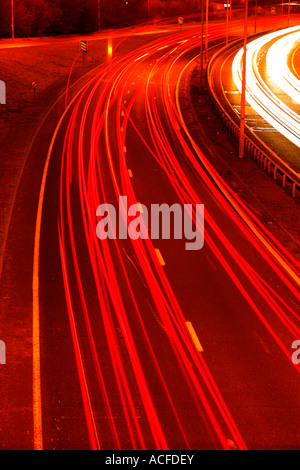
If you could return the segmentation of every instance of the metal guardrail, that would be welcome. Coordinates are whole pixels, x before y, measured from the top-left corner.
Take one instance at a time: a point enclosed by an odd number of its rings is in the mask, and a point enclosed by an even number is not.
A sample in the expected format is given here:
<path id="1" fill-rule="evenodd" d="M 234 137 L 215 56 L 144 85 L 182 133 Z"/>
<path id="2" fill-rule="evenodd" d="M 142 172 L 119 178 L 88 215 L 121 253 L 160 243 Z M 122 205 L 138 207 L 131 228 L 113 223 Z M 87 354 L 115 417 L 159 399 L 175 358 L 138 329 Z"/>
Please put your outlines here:
<path id="1" fill-rule="evenodd" d="M 245 151 L 266 171 L 268 175 L 272 176 L 275 181 L 279 181 L 282 187 L 288 189 L 293 198 L 300 197 L 300 176 L 293 170 L 274 152 L 257 136 L 246 126 L 245 131 L 245 139 L 244 143 Z M 229 50 L 242 43 L 238 40 L 224 47 L 215 53 L 208 64 L 207 69 L 208 88 L 214 104 L 216 111 L 223 121 L 231 134 L 238 140 L 239 140 L 240 131 L 239 126 L 229 114 L 221 103 L 216 94 L 212 79 L 213 73 L 213 69 L 217 59 L 227 50 Z"/>

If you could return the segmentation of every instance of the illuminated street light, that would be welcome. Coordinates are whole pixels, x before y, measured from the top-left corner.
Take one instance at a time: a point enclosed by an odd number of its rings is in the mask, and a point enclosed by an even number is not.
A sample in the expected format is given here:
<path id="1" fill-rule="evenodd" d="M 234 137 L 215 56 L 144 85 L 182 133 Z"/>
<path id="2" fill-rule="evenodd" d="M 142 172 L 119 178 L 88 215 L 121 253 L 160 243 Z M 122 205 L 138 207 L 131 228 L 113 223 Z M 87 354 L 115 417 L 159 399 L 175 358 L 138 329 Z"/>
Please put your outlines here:
<path id="1" fill-rule="evenodd" d="M 245 125 L 245 104 L 246 98 L 245 100 L 246 90 L 246 72 L 247 50 L 247 44 L 248 12 L 248 0 L 245 0 L 245 10 L 244 31 L 244 35 L 243 58 L 242 82 L 241 104 L 240 123 L 239 148 L 239 159 L 244 157 Z"/>

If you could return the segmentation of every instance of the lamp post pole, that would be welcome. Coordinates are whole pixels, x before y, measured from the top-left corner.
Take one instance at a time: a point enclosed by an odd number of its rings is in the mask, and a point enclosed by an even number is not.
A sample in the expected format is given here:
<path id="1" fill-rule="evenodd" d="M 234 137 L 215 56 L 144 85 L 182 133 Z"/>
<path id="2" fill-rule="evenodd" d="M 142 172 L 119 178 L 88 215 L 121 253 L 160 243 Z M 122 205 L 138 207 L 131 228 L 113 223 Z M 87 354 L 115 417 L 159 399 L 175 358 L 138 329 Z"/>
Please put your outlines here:
<path id="1" fill-rule="evenodd" d="M 205 37 L 205 59 L 207 63 L 208 57 L 208 29 L 209 11 L 209 0 L 206 0 L 206 20 Z"/>
<path id="2" fill-rule="evenodd" d="M 246 74 L 247 52 L 247 43 L 248 11 L 248 0 L 245 0 L 245 10 L 244 33 L 243 59 L 242 80 L 242 85 L 241 104 L 240 125 L 239 148 L 239 158 L 244 158 L 244 151 L 245 129 L 245 106 L 246 98 L 245 100 L 246 90 Z"/>
<path id="3" fill-rule="evenodd" d="M 15 35 L 14 28 L 15 30 L 14 25 L 14 0 L 11 0 L 11 18 L 12 24 L 11 22 L 12 33 L 12 37 L 14 40 Z"/>
<path id="4" fill-rule="evenodd" d="M 203 66 L 203 55 L 204 43 L 203 39 L 204 31 L 204 0 L 201 0 L 201 37 L 200 56 L 200 80 L 202 85 Z"/>
<path id="5" fill-rule="evenodd" d="M 98 31 L 102 30 L 101 29 L 101 11 L 100 4 L 100 0 L 98 0 Z"/>
<path id="6" fill-rule="evenodd" d="M 228 39 L 229 33 L 229 6 L 228 2 L 231 0 L 227 0 L 226 9 L 226 45 L 228 45 L 228 43 L 229 37 Z"/>

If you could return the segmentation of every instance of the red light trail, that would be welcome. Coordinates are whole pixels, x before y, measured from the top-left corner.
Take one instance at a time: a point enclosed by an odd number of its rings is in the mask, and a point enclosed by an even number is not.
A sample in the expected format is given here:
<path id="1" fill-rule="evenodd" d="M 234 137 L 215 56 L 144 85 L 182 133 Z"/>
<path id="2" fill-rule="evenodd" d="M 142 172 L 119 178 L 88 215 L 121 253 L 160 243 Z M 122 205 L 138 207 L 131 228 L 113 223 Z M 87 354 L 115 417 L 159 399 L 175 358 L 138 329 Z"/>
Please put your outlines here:
<path id="1" fill-rule="evenodd" d="M 139 148 L 163 171 L 176 198 L 183 204 L 206 204 L 205 240 L 207 253 L 230 284 L 243 309 L 256 315 L 263 326 L 290 361 L 292 341 L 300 337 L 299 318 L 296 309 L 299 298 L 299 265 L 262 225 L 223 180 L 193 140 L 182 117 L 178 92 L 182 75 L 198 54 L 199 37 L 193 31 L 154 41 L 132 53 L 116 58 L 89 83 L 67 110 L 64 119 L 68 120 L 61 155 L 59 232 L 60 255 L 71 331 L 91 449 L 103 448 L 107 438 L 117 450 L 127 447 L 135 449 L 168 449 L 176 444 L 189 449 L 194 445 L 191 430 L 178 404 L 178 397 L 187 399 L 195 422 L 200 422 L 212 448 L 229 449 L 232 442 L 240 449 L 246 449 L 245 442 L 205 359 L 206 347 L 198 349 L 189 328 L 188 312 L 182 310 L 151 240 L 99 241 L 96 235 L 96 210 L 101 203 L 115 203 L 123 195 L 127 195 L 130 206 L 140 201 L 135 192 L 135 170 L 128 163 L 128 154 L 135 160 L 134 148 Z M 101 397 L 107 420 L 105 436 L 99 422 L 99 412 L 95 397 Z M 189 180 L 181 163 L 182 156 L 197 176 L 198 186 Z M 179 379 L 175 390 L 162 357 L 167 350 L 169 366 Z M 226 26 L 209 28 L 210 41 L 224 37 Z M 124 414 L 126 432 L 116 416 L 116 408 Z M 117 390 L 117 399 L 109 397 L 112 389 Z M 173 435 L 166 427 L 166 416 Z M 143 415 L 142 421 L 137 414 L 137 409 Z M 88 258 L 89 267 L 82 269 Z M 92 277 L 87 280 L 86 268 Z M 163 403 L 163 412 L 158 403 Z"/>

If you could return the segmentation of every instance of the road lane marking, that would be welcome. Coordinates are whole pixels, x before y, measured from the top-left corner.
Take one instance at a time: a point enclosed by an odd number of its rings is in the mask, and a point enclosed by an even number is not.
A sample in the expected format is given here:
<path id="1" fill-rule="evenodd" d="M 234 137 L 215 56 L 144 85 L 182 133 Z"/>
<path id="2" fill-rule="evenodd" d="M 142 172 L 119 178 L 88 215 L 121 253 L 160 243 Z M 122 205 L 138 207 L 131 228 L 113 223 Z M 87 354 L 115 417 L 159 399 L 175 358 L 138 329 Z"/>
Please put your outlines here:
<path id="1" fill-rule="evenodd" d="M 160 51 L 166 48 L 170 47 L 170 45 L 167 45 L 163 46 L 157 49 L 157 51 Z"/>
<path id="2" fill-rule="evenodd" d="M 145 54 L 136 59 L 135 58 L 135 62 L 136 62 L 148 56 L 150 54 L 148 53 Z"/>
<path id="3" fill-rule="evenodd" d="M 39 302 L 39 258 L 40 250 L 41 228 L 42 215 L 45 189 L 50 160 L 53 148 L 59 129 L 67 111 L 67 109 L 61 117 L 53 135 L 48 152 L 44 168 L 40 189 L 36 222 L 34 245 L 33 268 L 32 291 L 33 296 L 32 315 L 33 326 L 32 327 L 33 355 L 33 404 L 34 450 L 43 450 L 42 406 L 41 399 L 41 381 L 40 358 L 40 325 Z"/>
<path id="4" fill-rule="evenodd" d="M 32 360 L 33 370 L 32 374 L 33 398 L 33 442 L 34 450 L 43 450 L 43 438 L 42 415 L 41 386 L 40 351 L 40 321 L 39 298 L 39 258 L 40 252 L 41 226 L 44 198 L 46 183 L 51 156 L 55 141 L 61 125 L 70 107 L 86 86 L 85 84 L 74 97 L 62 115 L 59 121 L 52 137 L 44 167 L 39 196 L 35 230 L 33 261 L 32 290 L 32 353 L 33 357 Z"/>
<path id="5" fill-rule="evenodd" d="M 195 331 L 191 322 L 190 321 L 186 321 L 186 325 L 192 339 L 194 343 L 196 348 L 199 352 L 203 352 L 204 351 L 202 346 Z"/>
<path id="6" fill-rule="evenodd" d="M 57 135 L 58 127 L 57 127 L 51 142 L 44 168 L 40 189 L 37 215 L 36 222 L 34 246 L 33 269 L 32 291 L 33 295 L 33 323 L 32 330 L 33 352 L 33 414 L 34 436 L 34 450 L 43 450 L 42 414 L 41 393 L 41 382 L 40 359 L 40 335 L 39 302 L 39 255 L 40 249 L 41 227 L 42 214 L 44 197 L 46 182 L 51 154 L 53 147 L 54 141 Z"/>
<path id="7" fill-rule="evenodd" d="M 161 265 L 161 266 L 165 266 L 166 264 L 161 253 L 159 249 L 155 249 L 156 254 L 159 261 Z"/>

